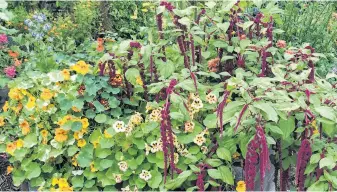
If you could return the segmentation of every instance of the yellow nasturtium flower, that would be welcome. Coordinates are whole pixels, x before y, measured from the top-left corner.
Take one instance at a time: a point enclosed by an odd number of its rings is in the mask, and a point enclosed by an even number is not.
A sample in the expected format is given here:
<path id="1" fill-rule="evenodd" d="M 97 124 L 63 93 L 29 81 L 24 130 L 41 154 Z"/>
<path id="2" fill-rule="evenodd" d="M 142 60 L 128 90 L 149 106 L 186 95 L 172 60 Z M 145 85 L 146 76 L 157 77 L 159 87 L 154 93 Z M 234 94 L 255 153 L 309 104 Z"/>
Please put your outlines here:
<path id="1" fill-rule="evenodd" d="M 77 146 L 81 148 L 85 146 L 86 145 L 86 141 L 83 139 L 79 139 L 77 142 Z"/>
<path id="2" fill-rule="evenodd" d="M 239 181 L 237 184 L 236 190 L 239 192 L 245 192 L 246 190 L 246 185 L 244 181 Z"/>
<path id="3" fill-rule="evenodd" d="M 48 89 L 43 89 L 41 94 L 41 98 L 46 101 L 51 99 L 52 98 L 54 94 Z"/>
<path id="4" fill-rule="evenodd" d="M 81 74 L 84 75 L 88 73 L 89 71 L 89 65 L 87 64 L 83 61 L 78 61 L 74 66 L 73 64 L 72 69 L 76 71 L 76 72 Z"/>
<path id="5" fill-rule="evenodd" d="M 3 109 L 4 112 L 7 112 L 9 107 L 9 105 L 8 101 L 6 101 L 2 109 Z"/>
<path id="6" fill-rule="evenodd" d="M 20 149 L 21 148 L 23 147 L 24 143 L 25 142 L 21 139 L 17 139 L 19 140 L 15 141 L 16 148 Z"/>
<path id="7" fill-rule="evenodd" d="M 104 137 L 107 138 L 112 138 L 112 134 L 111 136 L 107 131 L 106 129 L 104 132 Z"/>
<path id="8" fill-rule="evenodd" d="M 6 152 L 12 155 L 13 155 L 16 149 L 16 147 L 15 143 L 8 143 L 6 146 Z"/>
<path id="9" fill-rule="evenodd" d="M 30 109 L 35 107 L 36 103 L 36 98 L 34 96 L 30 96 L 27 104 L 26 105 L 27 108 Z"/>
<path id="10" fill-rule="evenodd" d="M 24 97 L 23 96 L 18 88 L 13 88 L 12 90 L 11 88 L 8 94 L 9 98 L 13 99 L 14 100 L 20 100 Z"/>
<path id="11" fill-rule="evenodd" d="M 0 116 L 0 127 L 5 125 L 5 122 L 4 119 L 5 121 L 4 117 Z"/>
<path id="12" fill-rule="evenodd" d="M 137 76 L 136 79 L 136 83 L 141 86 L 143 86 L 143 82 L 140 76 Z"/>
<path id="13" fill-rule="evenodd" d="M 69 80 L 70 78 L 70 71 L 67 69 L 65 69 L 61 71 L 62 77 L 63 75 L 64 80 Z"/>

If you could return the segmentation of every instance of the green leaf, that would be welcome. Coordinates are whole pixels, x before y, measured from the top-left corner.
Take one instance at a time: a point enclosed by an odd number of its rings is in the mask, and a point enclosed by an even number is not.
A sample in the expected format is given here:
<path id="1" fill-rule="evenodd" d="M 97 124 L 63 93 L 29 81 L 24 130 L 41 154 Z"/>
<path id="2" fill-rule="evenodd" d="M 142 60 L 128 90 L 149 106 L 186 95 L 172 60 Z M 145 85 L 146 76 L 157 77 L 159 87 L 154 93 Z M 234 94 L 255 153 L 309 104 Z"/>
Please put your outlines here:
<path id="1" fill-rule="evenodd" d="M 207 163 L 213 167 L 217 167 L 223 164 L 223 162 L 219 159 L 206 159 L 206 163 Z"/>
<path id="2" fill-rule="evenodd" d="M 278 115 L 275 110 L 270 104 L 270 103 L 259 102 L 255 102 L 254 101 L 253 106 L 263 111 L 263 116 L 268 120 L 270 120 L 276 122 L 278 121 Z"/>
<path id="3" fill-rule="evenodd" d="M 111 149 L 105 149 L 98 147 L 95 149 L 95 156 L 99 158 L 105 158 L 111 154 L 112 153 Z"/>
<path id="4" fill-rule="evenodd" d="M 234 185 L 234 180 L 233 175 L 229 168 L 226 166 L 221 166 L 218 168 L 221 174 L 221 177 L 222 181 L 230 185 Z"/>
<path id="5" fill-rule="evenodd" d="M 82 188 L 84 183 L 84 176 L 76 176 L 71 179 L 72 187 L 77 188 Z"/>
<path id="6" fill-rule="evenodd" d="M 137 85 L 136 80 L 137 77 L 140 77 L 140 74 L 138 69 L 134 68 L 130 68 L 126 71 L 125 75 L 127 80 L 133 85 Z"/>
<path id="7" fill-rule="evenodd" d="M 331 168 L 335 167 L 336 163 L 332 157 L 328 156 L 329 157 L 325 157 L 319 161 L 319 168 L 328 167 L 329 169 L 333 169 Z"/>
<path id="8" fill-rule="evenodd" d="M 317 181 L 311 185 L 307 190 L 308 192 L 313 191 L 311 192 L 320 191 L 328 191 L 328 182 Z"/>
<path id="9" fill-rule="evenodd" d="M 71 130 L 74 131 L 78 131 L 82 129 L 82 122 L 78 121 L 74 121 L 71 126 Z"/>
<path id="10" fill-rule="evenodd" d="M 70 146 L 67 150 L 68 156 L 72 156 L 76 154 L 75 153 L 80 149 L 74 145 Z"/>
<path id="11" fill-rule="evenodd" d="M 285 120 L 281 118 L 278 124 L 278 125 L 282 131 L 283 133 L 282 138 L 285 139 L 289 137 L 293 132 L 295 129 L 295 120 L 294 116 L 291 116 L 290 118 L 289 116 L 287 120 Z"/>
<path id="12" fill-rule="evenodd" d="M 24 147 L 26 148 L 30 148 L 37 144 L 37 138 L 36 134 L 32 133 L 28 135 L 24 138 Z"/>
<path id="13" fill-rule="evenodd" d="M 35 178 L 39 176 L 40 176 L 41 172 L 40 164 L 33 162 L 31 162 L 26 168 L 26 172 L 25 177 L 30 180 L 30 179 Z"/>
<path id="14" fill-rule="evenodd" d="M 170 180 L 166 182 L 165 187 L 170 190 L 171 189 L 175 189 L 180 187 L 187 179 L 191 174 L 192 176 L 192 171 L 188 170 L 190 171 L 185 171 L 180 174 L 179 175 L 177 178 Z"/>
<path id="15" fill-rule="evenodd" d="M 148 182 L 148 185 L 153 189 L 157 189 L 162 181 L 162 176 L 160 172 L 153 170 L 151 171 L 150 172 L 152 177 L 151 178 Z"/>
<path id="16" fill-rule="evenodd" d="M 216 128 L 217 126 L 217 118 L 216 114 L 208 114 L 204 120 L 203 119 L 203 124 L 208 128 Z"/>
<path id="17" fill-rule="evenodd" d="M 315 109 L 321 116 L 333 121 L 336 122 L 337 118 L 336 117 L 336 113 L 334 109 L 330 107 L 326 106 L 319 106 L 315 107 Z"/>
<path id="18" fill-rule="evenodd" d="M 214 179 L 222 179 L 222 176 L 219 170 L 217 169 L 208 169 L 207 171 L 209 176 L 213 178 Z"/>
<path id="19" fill-rule="evenodd" d="M 209 1 L 204 4 L 210 9 L 213 9 L 216 5 L 217 4 L 213 1 Z"/>
<path id="20" fill-rule="evenodd" d="M 229 22 L 224 22 L 226 23 L 218 23 L 217 26 L 219 28 L 224 32 L 227 32 L 228 28 L 229 28 L 230 24 Z"/>
<path id="21" fill-rule="evenodd" d="M 95 117 L 95 121 L 98 123 L 102 123 L 106 122 L 107 118 L 108 117 L 104 114 L 99 114 Z"/>
<path id="22" fill-rule="evenodd" d="M 183 25 L 187 26 L 187 28 L 190 28 L 191 21 L 188 17 L 184 17 L 180 19 L 177 21 Z"/>
<path id="23" fill-rule="evenodd" d="M 216 152 L 217 156 L 221 159 L 223 159 L 227 161 L 230 161 L 231 163 L 231 153 L 227 148 L 221 147 L 222 148 L 218 148 Z"/>
<path id="24" fill-rule="evenodd" d="M 106 169 L 112 166 L 113 162 L 113 160 L 105 159 L 104 159 L 100 161 L 100 167 L 104 169 Z"/>

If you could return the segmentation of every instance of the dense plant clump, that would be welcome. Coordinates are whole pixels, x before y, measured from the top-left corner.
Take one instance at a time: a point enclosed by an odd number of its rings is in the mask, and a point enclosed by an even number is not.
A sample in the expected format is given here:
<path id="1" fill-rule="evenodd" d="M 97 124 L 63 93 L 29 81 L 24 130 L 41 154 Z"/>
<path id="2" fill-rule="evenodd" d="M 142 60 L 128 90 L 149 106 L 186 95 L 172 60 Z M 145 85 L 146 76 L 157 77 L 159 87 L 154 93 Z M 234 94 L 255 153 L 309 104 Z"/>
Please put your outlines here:
<path id="1" fill-rule="evenodd" d="M 337 93 L 335 87 L 336 74 L 330 73 L 324 77 L 317 75 L 316 64 L 326 56 L 308 43 L 293 46 L 290 40 L 278 39 L 283 31 L 277 28 L 283 12 L 275 2 L 264 3 L 244 1 L 231 1 L 225 4 L 217 2 L 203 2 L 181 8 L 185 3 L 164 1 L 141 3 L 128 3 L 136 6 L 129 18 L 137 21 L 140 8 L 142 17 L 152 17 L 152 24 L 142 28 L 141 33 L 130 40 L 113 38 L 106 33 L 96 34 L 94 40 L 85 39 L 93 28 L 79 18 L 83 17 L 90 21 L 95 20 L 97 8 L 109 11 L 108 3 L 88 2 L 74 3 L 79 8 L 92 11 L 86 15 L 78 9 L 74 18 L 61 17 L 70 22 L 73 18 L 79 30 L 89 27 L 77 40 L 70 40 L 65 36 L 74 33 L 64 26 L 61 31 L 57 26 L 63 21 L 54 22 L 48 13 L 35 13 L 28 17 L 21 35 L 13 38 L 16 45 L 10 45 L 10 38 L 0 30 L 0 45 L 2 54 L 6 52 L 8 62 L 15 62 L 3 68 L 9 90 L 8 99 L 2 108 L 0 115 L 0 148 L 10 161 L 6 174 L 11 174 L 16 187 L 28 180 L 30 187 L 39 190 L 74 191 L 140 191 L 154 190 L 243 191 L 264 190 L 271 170 L 275 168 L 276 190 L 315 190 L 324 191 L 337 189 L 337 161 L 335 153 L 336 145 L 335 141 L 337 117 L 336 105 Z M 243 169 L 241 181 L 235 170 L 238 165 Z M 33 40 L 37 42 L 26 45 L 22 42 Z M 295 181 L 290 180 L 294 175 Z"/>

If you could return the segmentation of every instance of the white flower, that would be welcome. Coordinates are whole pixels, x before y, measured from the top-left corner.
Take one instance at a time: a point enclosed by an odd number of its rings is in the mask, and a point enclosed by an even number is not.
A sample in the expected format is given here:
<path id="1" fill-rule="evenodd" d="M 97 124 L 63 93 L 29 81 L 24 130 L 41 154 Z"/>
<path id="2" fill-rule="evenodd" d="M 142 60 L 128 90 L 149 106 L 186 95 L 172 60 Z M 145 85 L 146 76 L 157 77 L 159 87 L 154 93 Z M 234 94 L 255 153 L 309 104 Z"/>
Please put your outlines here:
<path id="1" fill-rule="evenodd" d="M 174 164 L 177 164 L 179 160 L 179 154 L 178 153 L 174 153 Z"/>
<path id="2" fill-rule="evenodd" d="M 122 192 L 131 192 L 129 185 L 124 188 L 121 188 Z"/>
<path id="3" fill-rule="evenodd" d="M 128 169 L 128 165 L 127 162 L 123 161 L 122 161 L 118 163 L 119 169 L 124 172 Z"/>
<path id="4" fill-rule="evenodd" d="M 204 142 L 205 144 L 206 140 L 204 136 L 203 135 L 205 134 L 200 134 L 196 135 L 196 136 L 193 141 L 195 142 L 193 143 L 195 143 L 199 146 L 201 146 Z"/>
<path id="5" fill-rule="evenodd" d="M 199 109 L 203 108 L 203 104 L 201 99 L 199 98 L 195 98 L 192 103 L 191 106 L 193 108 L 198 110 Z"/>
<path id="6" fill-rule="evenodd" d="M 122 181 L 122 175 L 120 174 L 114 174 L 114 178 L 116 183 L 121 183 Z"/>
<path id="7" fill-rule="evenodd" d="M 202 153 L 205 154 L 208 152 L 208 148 L 206 146 L 202 146 L 201 149 Z"/>
<path id="8" fill-rule="evenodd" d="M 152 176 L 150 172 L 145 170 L 142 170 L 142 171 L 139 176 L 139 178 L 145 180 L 146 181 L 150 180 Z"/>
<path id="9" fill-rule="evenodd" d="M 140 113 L 138 112 L 137 112 L 133 115 L 132 115 L 129 122 L 134 125 L 136 126 L 140 124 L 143 120 L 143 119 Z"/>
<path id="10" fill-rule="evenodd" d="M 119 132 L 125 132 L 126 130 L 126 129 L 125 125 L 123 121 L 116 121 L 113 125 L 114 130 L 118 133 Z"/>
<path id="11" fill-rule="evenodd" d="M 185 125 L 185 133 L 189 133 L 193 132 L 195 124 L 191 121 L 192 122 L 186 122 Z"/>
<path id="12" fill-rule="evenodd" d="M 211 92 L 212 93 L 210 93 L 206 96 L 206 100 L 211 104 L 213 104 L 217 102 L 217 99 L 215 94 Z"/>
<path id="13" fill-rule="evenodd" d="M 149 121 L 152 121 L 157 122 L 161 120 L 161 108 L 157 109 L 156 109 L 151 112 L 149 119 Z"/>
<path id="14" fill-rule="evenodd" d="M 151 150 L 151 147 L 149 145 L 148 146 L 146 142 L 145 144 L 146 156 L 148 155 Z"/>
<path id="15" fill-rule="evenodd" d="M 151 152 L 154 153 L 155 153 L 162 150 L 162 147 L 158 141 L 153 141 L 151 144 Z"/>

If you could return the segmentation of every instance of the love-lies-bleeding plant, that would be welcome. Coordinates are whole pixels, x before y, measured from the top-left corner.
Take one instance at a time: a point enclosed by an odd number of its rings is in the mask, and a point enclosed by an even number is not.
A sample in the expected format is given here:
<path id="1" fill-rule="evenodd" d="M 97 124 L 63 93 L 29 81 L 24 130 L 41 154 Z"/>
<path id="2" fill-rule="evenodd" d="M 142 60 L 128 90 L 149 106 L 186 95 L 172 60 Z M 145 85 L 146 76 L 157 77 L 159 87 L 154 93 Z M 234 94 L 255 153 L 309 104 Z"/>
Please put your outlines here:
<path id="1" fill-rule="evenodd" d="M 308 139 L 304 139 L 303 141 L 302 139 L 301 145 L 298 152 L 298 156 L 296 166 L 295 178 L 295 182 L 299 191 L 303 191 L 305 190 L 304 186 L 305 178 L 306 178 L 304 173 L 307 165 L 309 161 L 312 154 L 312 151 L 310 142 Z"/>
<path id="2" fill-rule="evenodd" d="M 247 185 L 247 189 L 251 191 L 254 190 L 255 184 L 256 168 L 259 163 L 260 166 L 260 183 L 261 191 L 263 191 L 265 172 L 266 174 L 266 169 L 270 169 L 269 154 L 266 138 L 264 131 L 264 128 L 260 125 L 256 125 L 256 133 L 253 139 L 248 145 L 245 163 L 245 180 Z"/>
<path id="3" fill-rule="evenodd" d="M 163 108 L 161 112 L 161 118 L 162 118 L 160 126 L 161 138 L 163 143 L 162 146 L 164 154 L 164 182 L 166 182 L 168 163 L 170 164 L 171 173 L 171 177 L 173 178 L 173 174 L 175 171 L 180 174 L 181 170 L 177 169 L 174 162 L 174 141 L 172 128 L 170 116 L 170 95 L 174 92 L 174 88 L 177 84 L 177 80 L 174 79 L 170 81 L 169 85 L 166 89 L 166 97 L 167 95 L 166 101 Z"/>

